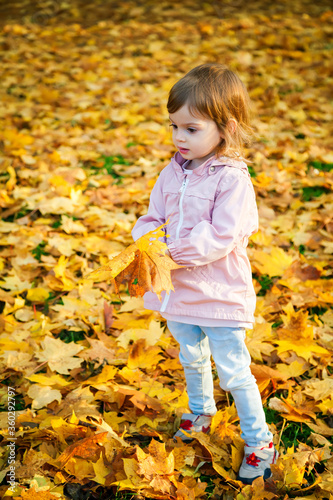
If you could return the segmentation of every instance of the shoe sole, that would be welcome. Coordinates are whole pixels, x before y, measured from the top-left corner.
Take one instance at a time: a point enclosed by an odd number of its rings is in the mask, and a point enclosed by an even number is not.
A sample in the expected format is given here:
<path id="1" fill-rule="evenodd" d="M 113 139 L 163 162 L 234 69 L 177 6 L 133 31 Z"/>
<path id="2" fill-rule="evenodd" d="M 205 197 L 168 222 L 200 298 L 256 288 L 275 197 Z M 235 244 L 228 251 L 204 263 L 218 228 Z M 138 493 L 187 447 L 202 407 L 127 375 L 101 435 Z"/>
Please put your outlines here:
<path id="1" fill-rule="evenodd" d="M 243 478 L 237 475 L 237 480 L 240 481 L 245 484 L 252 484 L 253 481 L 259 477 L 263 477 L 264 481 L 268 479 L 272 476 L 272 473 L 270 469 L 268 469 L 270 468 L 266 469 L 263 475 L 264 476 L 259 475 L 255 477 L 251 478 Z"/>

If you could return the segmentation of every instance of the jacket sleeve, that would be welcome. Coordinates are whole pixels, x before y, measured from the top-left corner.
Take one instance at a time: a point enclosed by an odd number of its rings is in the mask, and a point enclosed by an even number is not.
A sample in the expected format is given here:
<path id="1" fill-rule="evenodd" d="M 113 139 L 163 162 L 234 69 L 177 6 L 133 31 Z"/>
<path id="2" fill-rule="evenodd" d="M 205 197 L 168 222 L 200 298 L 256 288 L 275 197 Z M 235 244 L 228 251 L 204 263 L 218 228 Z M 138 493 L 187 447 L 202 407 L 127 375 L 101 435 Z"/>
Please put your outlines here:
<path id="1" fill-rule="evenodd" d="M 222 258 L 227 255 L 240 243 L 246 246 L 248 237 L 258 231 L 258 214 L 253 187 L 250 180 L 241 172 L 232 169 L 221 179 L 220 190 L 215 200 L 211 222 L 204 220 L 195 225 L 191 231 L 189 237 L 177 239 L 168 245 L 169 250 L 174 261 L 180 265 L 189 266 L 204 265 Z"/>
<path id="2" fill-rule="evenodd" d="M 135 241 L 142 236 L 147 233 L 155 229 L 165 222 L 165 215 L 163 195 L 162 178 L 162 172 L 156 182 L 151 192 L 148 210 L 147 214 L 140 217 L 135 224 L 131 232 L 132 236 Z M 166 242 L 166 237 L 160 238 L 160 240 Z"/>

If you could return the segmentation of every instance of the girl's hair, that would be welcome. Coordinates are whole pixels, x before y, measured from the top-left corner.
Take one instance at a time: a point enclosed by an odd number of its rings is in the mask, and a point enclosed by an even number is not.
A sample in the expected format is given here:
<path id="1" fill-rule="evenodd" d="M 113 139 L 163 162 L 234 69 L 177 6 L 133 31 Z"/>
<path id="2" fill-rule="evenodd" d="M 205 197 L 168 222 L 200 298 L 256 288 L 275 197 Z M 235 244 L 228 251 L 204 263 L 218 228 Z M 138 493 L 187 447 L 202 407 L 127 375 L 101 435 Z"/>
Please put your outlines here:
<path id="1" fill-rule="evenodd" d="M 217 63 L 205 63 L 192 69 L 171 88 L 167 104 L 168 112 L 172 114 L 186 104 L 193 115 L 212 119 L 224 136 L 216 150 L 216 156 L 242 156 L 243 146 L 250 144 L 253 129 L 250 124 L 251 102 L 247 90 L 239 77 L 224 65 Z M 231 131 L 227 124 L 232 117 L 237 123 L 235 131 Z"/>

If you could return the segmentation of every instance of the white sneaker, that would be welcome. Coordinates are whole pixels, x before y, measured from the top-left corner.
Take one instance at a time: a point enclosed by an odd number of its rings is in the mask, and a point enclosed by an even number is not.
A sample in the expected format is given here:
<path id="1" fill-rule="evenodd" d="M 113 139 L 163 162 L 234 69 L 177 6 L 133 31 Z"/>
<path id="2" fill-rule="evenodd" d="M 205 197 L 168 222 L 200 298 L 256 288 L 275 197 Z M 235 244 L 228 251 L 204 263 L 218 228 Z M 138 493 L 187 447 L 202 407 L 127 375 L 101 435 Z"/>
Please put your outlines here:
<path id="1" fill-rule="evenodd" d="M 212 417 L 211 415 L 202 415 L 188 414 L 184 413 L 182 416 L 182 419 L 179 430 L 176 432 L 173 438 L 180 437 L 184 441 L 190 441 L 194 438 L 184 435 L 183 430 L 190 434 L 193 432 L 202 432 L 207 433 L 210 428 Z"/>
<path id="2" fill-rule="evenodd" d="M 263 476 L 264 480 L 268 479 L 272 475 L 270 465 L 275 463 L 279 455 L 272 442 L 268 446 L 262 447 L 252 447 L 245 444 L 244 451 L 244 458 L 237 476 L 237 480 L 241 481 L 245 484 L 251 484 L 257 477 Z"/>

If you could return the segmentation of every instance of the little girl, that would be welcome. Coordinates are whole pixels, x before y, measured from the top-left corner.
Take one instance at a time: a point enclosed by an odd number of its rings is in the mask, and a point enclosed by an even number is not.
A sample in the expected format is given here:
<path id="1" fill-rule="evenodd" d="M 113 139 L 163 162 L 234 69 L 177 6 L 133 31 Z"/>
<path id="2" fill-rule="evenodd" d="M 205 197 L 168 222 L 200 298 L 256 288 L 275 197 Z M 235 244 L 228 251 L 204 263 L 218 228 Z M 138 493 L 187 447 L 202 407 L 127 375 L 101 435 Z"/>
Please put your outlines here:
<path id="1" fill-rule="evenodd" d="M 240 418 L 241 436 L 245 440 L 244 457 L 237 479 L 250 485 L 255 478 L 262 476 L 266 479 L 271 476 L 270 464 L 276 461 L 278 454 L 272 442 L 272 434 L 267 427 L 260 394 L 256 381 L 250 370 L 250 356 L 245 343 L 245 328 L 253 328 L 256 297 L 252 282 L 251 268 L 246 251 L 249 236 L 258 230 L 258 216 L 253 186 L 245 162 L 240 159 L 243 144 L 247 143 L 252 131 L 249 120 L 250 99 L 244 86 L 237 75 L 221 64 L 207 63 L 193 68 L 171 88 L 167 105 L 172 129 L 173 142 L 178 151 L 161 173 L 152 191 L 147 215 L 140 217 L 131 232 L 135 240 L 169 220 L 166 230 L 170 237 L 164 239 L 168 245 L 168 252 L 174 261 L 184 267 L 172 271 L 172 280 L 175 291 L 164 295 L 161 303 L 155 293 L 147 292 L 144 297 L 146 308 L 159 311 L 167 321 L 168 328 L 180 345 L 180 360 L 185 372 L 191 414 L 183 414 L 183 421 L 176 435 L 185 440 L 190 439 L 182 432 L 208 431 L 212 417 L 217 411 L 213 395 L 213 382 L 210 357 L 213 356 L 222 389 L 231 392 Z"/>

